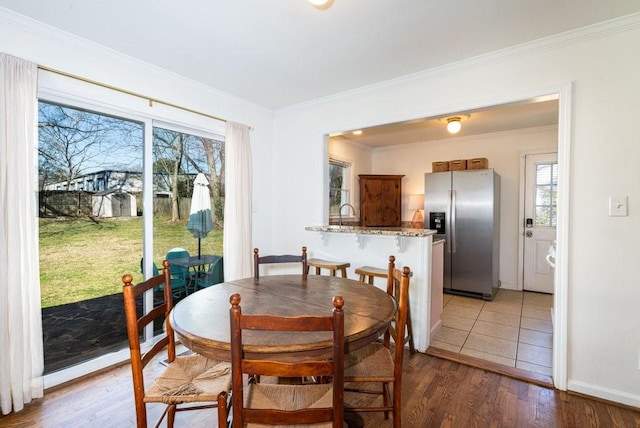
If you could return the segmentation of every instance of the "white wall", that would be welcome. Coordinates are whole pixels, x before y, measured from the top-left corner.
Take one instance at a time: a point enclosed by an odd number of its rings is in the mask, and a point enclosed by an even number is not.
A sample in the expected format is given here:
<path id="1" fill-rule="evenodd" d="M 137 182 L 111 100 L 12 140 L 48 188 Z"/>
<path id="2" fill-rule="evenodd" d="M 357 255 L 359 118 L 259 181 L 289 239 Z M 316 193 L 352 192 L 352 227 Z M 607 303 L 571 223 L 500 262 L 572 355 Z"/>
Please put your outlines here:
<path id="1" fill-rule="evenodd" d="M 307 241 L 304 226 L 326 222 L 323 174 L 327 154 L 323 135 L 333 132 L 426 117 L 434 117 L 547 93 L 549 89 L 572 83 L 570 174 L 568 249 L 568 380 L 569 389 L 640 407 L 638 358 L 640 351 L 640 324 L 637 316 L 640 305 L 640 290 L 636 265 L 640 238 L 639 204 L 640 200 L 640 169 L 636 166 L 640 155 L 640 141 L 636 118 L 640 110 L 640 55 L 640 14 L 585 30 L 522 46 L 519 50 L 502 52 L 407 78 L 275 112 L 273 185 L 289 191 L 275 195 L 272 229 L 274 238 L 273 246 L 295 248 Z M 629 199 L 629 217 L 608 217 L 608 195 L 627 195 Z M 585 35 L 578 42 L 573 35 Z"/>

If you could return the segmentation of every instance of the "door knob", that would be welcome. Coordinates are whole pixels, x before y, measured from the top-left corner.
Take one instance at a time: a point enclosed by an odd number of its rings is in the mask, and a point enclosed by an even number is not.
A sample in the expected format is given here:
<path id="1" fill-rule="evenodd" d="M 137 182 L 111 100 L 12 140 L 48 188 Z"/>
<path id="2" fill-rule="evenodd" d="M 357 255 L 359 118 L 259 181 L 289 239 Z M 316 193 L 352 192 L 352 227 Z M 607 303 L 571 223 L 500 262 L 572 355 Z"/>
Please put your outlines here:
<path id="1" fill-rule="evenodd" d="M 525 237 L 531 238 L 533 236 L 533 232 L 529 230 L 530 231 L 526 231 L 525 235 L 527 236 Z"/>

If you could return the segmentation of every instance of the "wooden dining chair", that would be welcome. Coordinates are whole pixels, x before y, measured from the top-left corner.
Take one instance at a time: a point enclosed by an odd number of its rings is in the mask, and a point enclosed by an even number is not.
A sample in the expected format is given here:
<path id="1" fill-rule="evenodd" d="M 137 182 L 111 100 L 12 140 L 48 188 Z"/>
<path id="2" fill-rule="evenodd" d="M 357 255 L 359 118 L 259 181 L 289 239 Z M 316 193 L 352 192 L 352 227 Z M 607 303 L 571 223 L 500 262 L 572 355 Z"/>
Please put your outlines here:
<path id="1" fill-rule="evenodd" d="M 231 368 L 229 363 L 212 360 L 197 354 L 186 356 L 176 356 L 174 333 L 169 320 L 169 314 L 172 308 L 171 272 L 169 262 L 164 260 L 162 273 L 136 285 L 132 284 L 132 275 L 126 273 L 122 278 L 125 316 L 130 350 L 137 428 L 147 428 L 146 403 L 164 403 L 166 407 L 156 426 L 167 416 L 167 427 L 173 427 L 176 411 L 191 410 L 216 407 L 219 400 L 220 393 L 229 391 L 231 384 Z M 145 388 L 144 370 L 150 361 L 158 362 L 155 357 L 166 350 L 168 366 L 153 382 L 149 387 Z M 163 298 L 154 302 L 154 307 L 145 314 L 138 314 L 136 300 L 146 292 L 162 286 Z M 143 353 L 140 341 L 142 333 L 147 325 L 155 326 L 153 344 Z M 189 404 L 190 407 L 177 407 L 185 403 L 209 403 L 200 405 Z M 164 333 L 162 328 L 163 322 L 165 327 Z"/>
<path id="2" fill-rule="evenodd" d="M 385 269 L 368 266 L 359 267 L 355 269 L 355 273 L 359 275 L 359 281 L 364 283 L 368 276 L 367 284 L 374 285 L 374 277 L 387 278 L 387 289 L 390 286 L 388 281 L 390 276 L 389 272 L 392 272 L 395 267 L 395 256 L 391 255 L 389 258 L 389 263 L 387 268 Z M 407 313 L 406 332 L 405 343 L 409 343 L 409 349 L 411 354 L 415 353 L 415 349 L 413 331 L 410 300 L 407 307 L 408 312 Z M 399 289 L 396 287 L 394 298 L 398 298 Z"/>
<path id="3" fill-rule="evenodd" d="M 302 263 L 302 274 L 304 278 L 306 278 L 308 269 L 307 262 L 307 247 L 303 246 L 301 256 L 293 255 L 276 255 L 260 256 L 258 248 L 254 248 L 254 275 L 255 279 L 259 279 L 260 271 L 259 266 L 263 264 L 297 263 Z"/>
<path id="4" fill-rule="evenodd" d="M 409 303 L 409 287 L 411 272 L 410 267 L 404 267 L 402 271 L 392 267 L 396 257 L 390 256 L 390 263 L 387 288 L 387 293 L 397 301 L 397 310 L 394 320 L 384 334 L 382 342 L 375 342 L 364 347 L 348 353 L 345 357 L 345 382 L 378 383 L 380 388 L 357 387 L 345 386 L 345 391 L 351 392 L 382 395 L 382 406 L 365 406 L 349 405 L 348 396 L 345 405 L 345 412 L 384 412 L 387 420 L 391 411 L 393 417 L 393 426 L 397 428 L 401 427 L 401 404 L 402 376 L 406 327 Z M 390 345 L 393 338 L 394 347 Z"/>
<path id="5" fill-rule="evenodd" d="M 232 427 L 241 428 L 248 424 L 271 425 L 292 425 L 334 428 L 343 427 L 344 403 L 343 379 L 344 371 L 344 299 L 340 296 L 333 296 L 333 314 L 325 316 L 314 316 L 310 315 L 291 317 L 269 315 L 243 314 L 240 304 L 242 298 L 237 293 L 230 296 L 231 357 L 233 370 L 232 381 Z M 260 349 L 247 349 L 243 340 L 245 334 L 260 338 L 261 343 L 276 343 L 281 335 L 314 334 L 327 334 L 326 346 L 332 345 L 332 358 L 328 359 L 324 356 L 299 356 L 294 359 L 283 360 L 260 353 Z M 315 384 L 276 384 L 255 382 L 253 375 L 270 376 L 280 378 L 326 377 L 331 379 L 329 383 Z M 229 427 L 229 415 L 219 420 L 219 427 Z M 243 374 L 251 375 L 248 384 L 243 383 Z"/>

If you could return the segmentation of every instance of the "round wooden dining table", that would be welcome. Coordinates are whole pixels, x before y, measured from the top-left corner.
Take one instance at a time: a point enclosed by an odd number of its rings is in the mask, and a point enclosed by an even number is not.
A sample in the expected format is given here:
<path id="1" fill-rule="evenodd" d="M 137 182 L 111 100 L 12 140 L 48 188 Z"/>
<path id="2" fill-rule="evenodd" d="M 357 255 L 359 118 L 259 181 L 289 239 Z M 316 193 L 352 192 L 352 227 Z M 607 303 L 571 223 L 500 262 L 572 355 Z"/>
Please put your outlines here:
<path id="1" fill-rule="evenodd" d="M 193 293 L 175 305 L 170 315 L 170 322 L 180 342 L 192 351 L 214 359 L 230 361 L 230 351 L 229 296 L 235 293 L 240 293 L 242 312 L 246 314 L 266 314 L 282 316 L 318 315 L 327 317 L 333 309 L 332 298 L 337 295 L 344 297 L 345 331 L 345 352 L 349 352 L 376 340 L 386 329 L 396 312 L 396 303 L 387 293 L 371 285 L 349 279 L 329 276 L 310 275 L 306 277 L 299 275 L 284 275 L 262 276 L 258 279 L 248 278 L 220 283 Z M 332 340 L 330 332 L 307 333 L 286 332 L 276 336 L 260 331 L 244 331 L 243 336 L 245 354 L 294 361 L 307 357 L 332 357 Z"/>

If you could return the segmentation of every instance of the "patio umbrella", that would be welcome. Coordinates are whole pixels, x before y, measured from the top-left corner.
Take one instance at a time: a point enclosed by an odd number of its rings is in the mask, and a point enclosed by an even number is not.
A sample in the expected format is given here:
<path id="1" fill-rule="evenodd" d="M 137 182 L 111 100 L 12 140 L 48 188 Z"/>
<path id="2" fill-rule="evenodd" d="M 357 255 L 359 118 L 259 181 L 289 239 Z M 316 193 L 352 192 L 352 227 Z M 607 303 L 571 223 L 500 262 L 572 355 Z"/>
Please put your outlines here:
<path id="1" fill-rule="evenodd" d="M 198 238 L 198 259 L 201 255 L 201 239 L 205 237 L 213 228 L 211 209 L 211 204 L 209 188 L 209 183 L 204 174 L 199 173 L 194 181 L 194 187 L 193 191 L 189 218 L 187 226 L 188 230 L 192 233 L 194 237 Z"/>

